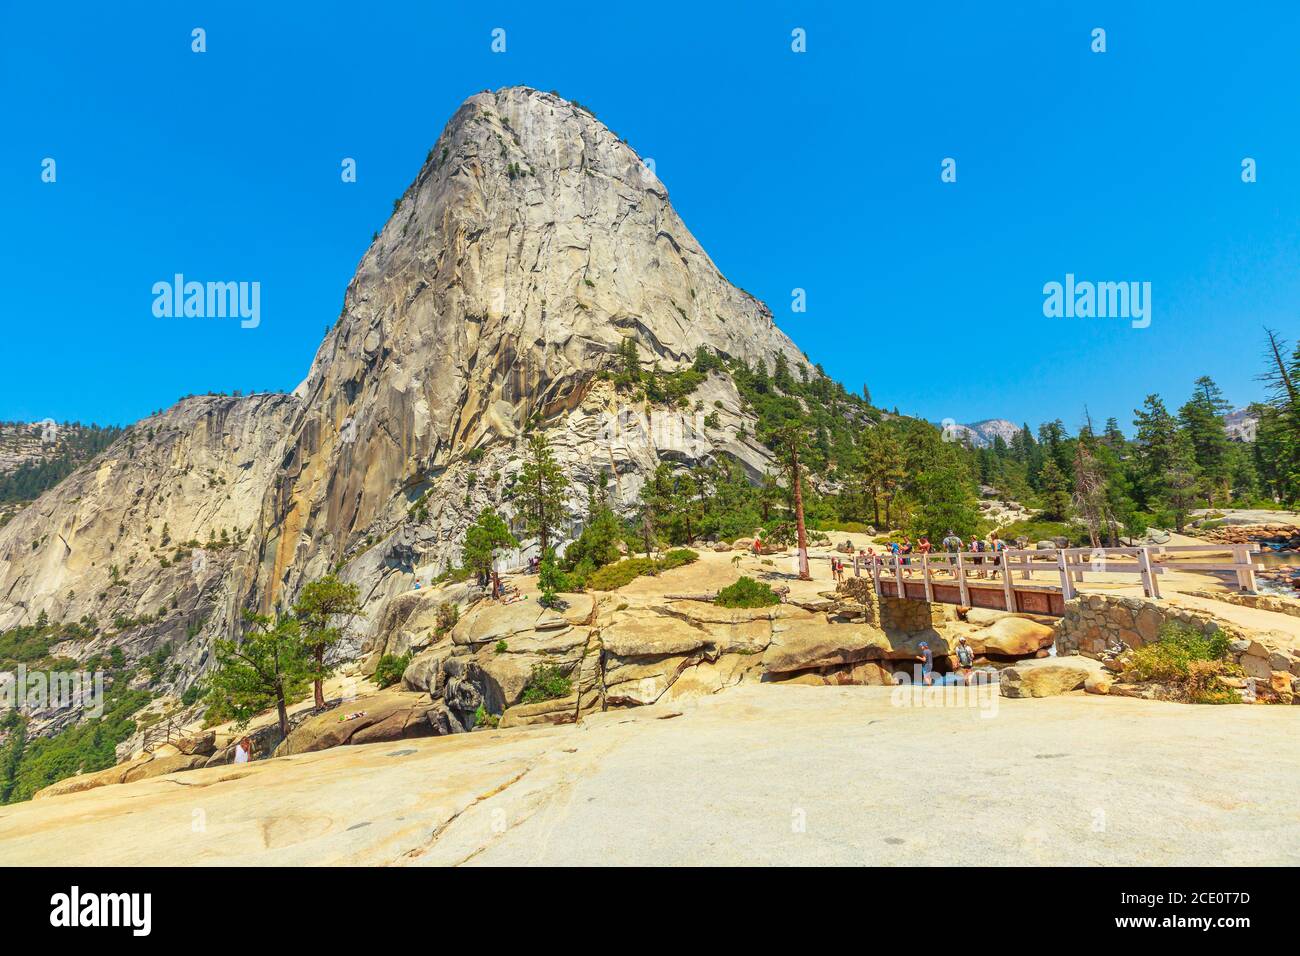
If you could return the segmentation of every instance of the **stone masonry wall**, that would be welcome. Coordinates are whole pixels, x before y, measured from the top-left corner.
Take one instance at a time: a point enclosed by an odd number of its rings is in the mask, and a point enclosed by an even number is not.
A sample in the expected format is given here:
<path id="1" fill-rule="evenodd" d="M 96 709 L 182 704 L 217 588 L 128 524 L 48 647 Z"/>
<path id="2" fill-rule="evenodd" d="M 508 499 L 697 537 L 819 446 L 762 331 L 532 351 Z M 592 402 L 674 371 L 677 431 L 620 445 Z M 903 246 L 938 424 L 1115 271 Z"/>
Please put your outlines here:
<path id="1" fill-rule="evenodd" d="M 1229 637 L 1231 660 L 1240 666 L 1245 676 L 1264 682 L 1281 697 L 1300 699 L 1300 657 L 1295 649 L 1283 646 L 1271 634 L 1248 631 L 1218 619 L 1208 612 L 1189 609 L 1147 599 L 1101 595 L 1084 595 L 1066 604 L 1066 614 L 1056 628 L 1056 642 L 1059 655 L 1077 654 L 1097 658 L 1116 638 L 1135 648 L 1156 640 L 1162 625 L 1170 621 L 1182 623 L 1209 635 L 1222 631 Z"/>

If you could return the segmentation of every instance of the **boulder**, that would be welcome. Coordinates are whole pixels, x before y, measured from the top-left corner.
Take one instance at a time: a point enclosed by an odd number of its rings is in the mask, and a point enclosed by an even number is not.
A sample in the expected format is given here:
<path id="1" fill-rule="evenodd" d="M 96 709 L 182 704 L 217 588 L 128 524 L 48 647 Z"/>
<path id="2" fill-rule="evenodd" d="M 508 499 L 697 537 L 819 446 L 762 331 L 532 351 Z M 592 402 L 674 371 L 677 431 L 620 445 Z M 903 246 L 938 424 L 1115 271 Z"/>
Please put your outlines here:
<path id="1" fill-rule="evenodd" d="M 207 755 L 182 753 L 173 756 L 153 758 L 133 763 L 125 772 L 121 782 L 127 783 L 201 767 L 207 764 Z"/>
<path id="2" fill-rule="evenodd" d="M 201 767 L 207 764 L 208 757 L 204 755 L 190 755 L 179 753 L 164 756 L 148 753 L 122 764 L 95 772 L 76 775 L 56 782 L 34 793 L 32 799 L 43 799 L 48 797 L 80 792 L 108 785 L 122 784 Z"/>
<path id="3" fill-rule="evenodd" d="M 1082 687 L 1090 676 L 1101 673 L 1101 667 L 1087 658 L 1077 657 L 1062 658 L 1058 657 L 1020 662 L 1002 669 L 999 674 L 1001 695 L 1010 698 L 1043 697 L 1059 695 Z"/>
<path id="4" fill-rule="evenodd" d="M 601 637 L 606 653 L 620 659 L 652 656 L 689 654 L 711 644 L 711 636 L 709 631 L 678 616 L 638 607 L 619 614 L 613 623 L 603 629 Z"/>
<path id="5" fill-rule="evenodd" d="M 828 622 L 823 615 L 809 615 L 805 617 L 779 620 L 772 624 L 772 641 L 763 653 L 762 660 L 764 672 L 775 674 L 883 658 L 892 651 L 890 638 L 879 628 L 854 624 Z"/>
<path id="6" fill-rule="evenodd" d="M 408 691 L 429 693 L 433 698 L 439 696 L 442 688 L 445 663 L 452 654 L 454 647 L 449 643 L 444 643 L 417 654 L 410 662 L 402 676 L 401 689 Z"/>
<path id="7" fill-rule="evenodd" d="M 1099 695 L 1109 695 L 1113 682 L 1109 674 L 1094 674 L 1085 679 L 1084 688 L 1087 693 Z"/>
<path id="8" fill-rule="evenodd" d="M 508 604 L 484 603 L 477 606 L 461 618 L 451 632 L 452 640 L 456 645 L 475 647 L 509 639 L 518 634 L 540 630 L 561 630 L 569 626 L 568 620 L 561 614 L 539 606 L 535 601 L 526 599 Z"/>
<path id="9" fill-rule="evenodd" d="M 216 751 L 216 732 L 211 730 L 197 732 L 186 736 L 176 742 L 176 747 L 179 753 L 186 755 L 196 755 L 209 756 Z"/>
<path id="10" fill-rule="evenodd" d="M 276 748 L 273 755 L 278 757 L 317 751 L 350 744 L 368 743 L 435 735 L 435 725 L 428 719 L 434 704 L 426 695 L 399 691 L 382 691 L 376 694 L 358 698 L 339 707 L 311 717 L 296 728 Z"/>
<path id="11" fill-rule="evenodd" d="M 575 694 L 567 697 L 530 704 L 519 704 L 508 709 L 501 717 L 499 727 L 505 728 L 538 724 L 556 724 L 571 723 L 576 720 L 578 701 Z"/>
<path id="12" fill-rule="evenodd" d="M 982 627 L 987 627 L 1013 615 L 1010 612 L 985 608 L 972 607 L 965 611 L 964 618 L 970 624 Z"/>
<path id="13" fill-rule="evenodd" d="M 1054 628 L 1018 617 L 1006 617 L 995 621 L 982 635 L 982 653 L 1014 657 L 1034 655 L 1039 650 L 1050 646 L 1054 640 Z"/>

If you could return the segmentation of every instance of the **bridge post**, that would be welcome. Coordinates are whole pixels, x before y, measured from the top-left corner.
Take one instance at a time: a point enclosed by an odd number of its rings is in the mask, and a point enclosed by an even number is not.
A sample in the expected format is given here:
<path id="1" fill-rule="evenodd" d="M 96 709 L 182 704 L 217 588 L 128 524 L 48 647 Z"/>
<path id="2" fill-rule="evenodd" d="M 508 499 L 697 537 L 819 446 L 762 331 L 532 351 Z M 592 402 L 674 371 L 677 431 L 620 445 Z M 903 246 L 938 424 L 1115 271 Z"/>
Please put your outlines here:
<path id="1" fill-rule="evenodd" d="M 923 553 L 921 556 L 925 594 L 927 602 L 933 602 L 934 598 L 929 561 L 929 554 Z"/>
<path id="2" fill-rule="evenodd" d="M 897 555 L 893 557 L 895 576 L 899 598 L 905 598 L 906 596 L 902 567 L 902 557 Z"/>
<path id="3" fill-rule="evenodd" d="M 878 556 L 873 556 L 871 563 L 871 572 L 873 584 L 878 599 L 881 595 L 881 587 L 880 560 Z"/>
<path id="4" fill-rule="evenodd" d="M 957 552 L 957 570 L 960 600 L 963 606 L 970 607 L 969 595 L 966 577 L 966 571 L 962 551 Z"/>
<path id="5" fill-rule="evenodd" d="M 1251 551 L 1258 545 L 1246 544 L 1235 544 L 1232 549 L 1237 581 L 1238 589 L 1245 592 L 1252 593 L 1256 591 Z"/>
<path id="6" fill-rule="evenodd" d="M 1010 575 L 1010 571 L 1007 553 L 1006 551 L 1000 552 L 1002 568 L 1003 587 L 1005 600 L 1006 610 L 1009 612 L 1015 612 L 1015 597 Z"/>
<path id="7" fill-rule="evenodd" d="M 1062 590 L 1063 600 L 1068 601 L 1074 598 L 1076 595 L 1075 589 L 1071 580 L 1068 565 L 1067 552 L 1063 549 L 1057 549 L 1056 553 L 1058 569 L 1060 577 Z"/>
<path id="8" fill-rule="evenodd" d="M 1149 549 L 1143 546 L 1139 551 L 1139 560 L 1140 572 L 1146 596 L 1155 599 L 1159 599 L 1160 595 L 1155 573 L 1152 566 Z"/>

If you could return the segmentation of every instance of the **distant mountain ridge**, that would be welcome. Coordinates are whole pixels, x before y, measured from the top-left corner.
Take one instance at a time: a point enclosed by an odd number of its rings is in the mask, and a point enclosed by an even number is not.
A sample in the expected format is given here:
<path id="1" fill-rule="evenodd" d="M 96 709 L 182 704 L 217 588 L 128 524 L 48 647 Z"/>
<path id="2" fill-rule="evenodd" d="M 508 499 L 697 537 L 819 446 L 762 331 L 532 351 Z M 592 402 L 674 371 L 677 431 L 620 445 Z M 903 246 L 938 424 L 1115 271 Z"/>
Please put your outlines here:
<path id="1" fill-rule="evenodd" d="M 949 440 L 965 441 L 977 448 L 991 447 L 998 436 L 1009 444 L 1013 436 L 1021 431 L 1022 426 L 1005 419 L 986 419 L 968 424 L 957 424 L 949 419 L 937 424 Z"/>

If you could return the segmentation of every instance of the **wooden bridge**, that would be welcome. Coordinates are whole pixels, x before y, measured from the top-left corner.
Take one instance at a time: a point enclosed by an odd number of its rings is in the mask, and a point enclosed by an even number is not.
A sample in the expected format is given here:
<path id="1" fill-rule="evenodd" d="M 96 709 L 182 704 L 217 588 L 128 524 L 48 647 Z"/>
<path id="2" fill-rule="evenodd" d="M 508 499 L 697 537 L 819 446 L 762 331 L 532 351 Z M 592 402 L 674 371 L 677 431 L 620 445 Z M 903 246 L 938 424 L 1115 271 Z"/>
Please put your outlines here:
<path id="1" fill-rule="evenodd" d="M 1258 544 L 1229 545 L 1149 546 L 1130 548 L 1078 548 L 915 554 L 900 558 L 888 553 L 862 567 L 863 558 L 853 556 L 855 574 L 870 573 L 878 595 L 882 596 L 1057 616 L 1064 615 L 1066 602 L 1076 597 L 1086 574 L 1137 574 L 1147 598 L 1160 599 L 1159 577 L 1168 570 L 1208 572 L 1233 574 L 1239 590 L 1255 593 L 1255 566 L 1250 555 L 1258 551 Z M 1196 561 L 1196 553 L 1232 551 L 1232 561 Z M 1168 560 L 1189 553 L 1193 561 Z"/>

